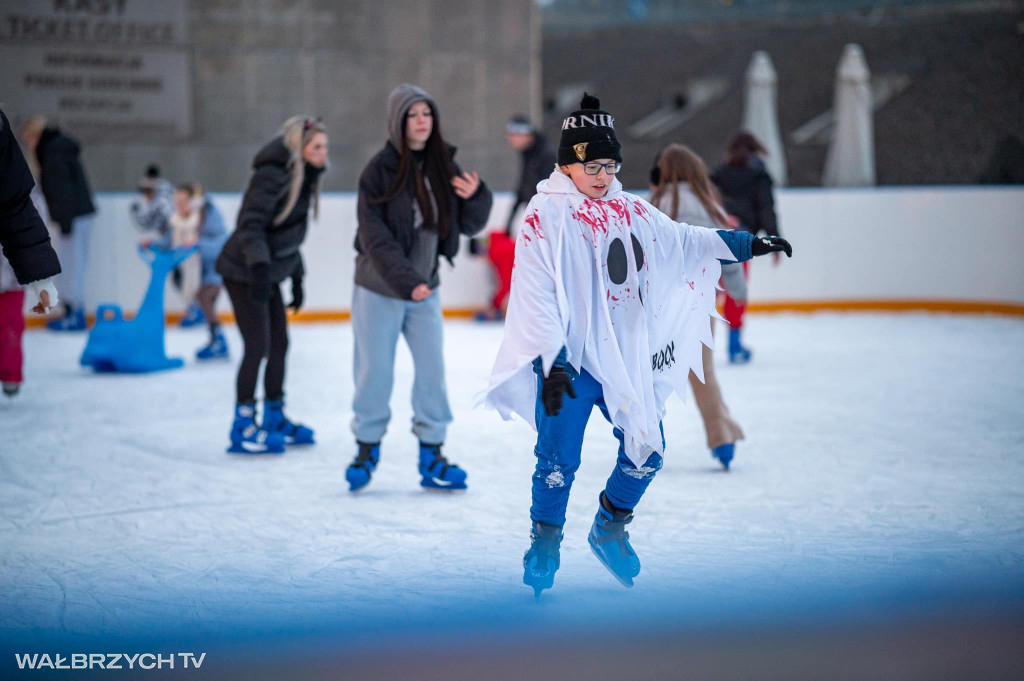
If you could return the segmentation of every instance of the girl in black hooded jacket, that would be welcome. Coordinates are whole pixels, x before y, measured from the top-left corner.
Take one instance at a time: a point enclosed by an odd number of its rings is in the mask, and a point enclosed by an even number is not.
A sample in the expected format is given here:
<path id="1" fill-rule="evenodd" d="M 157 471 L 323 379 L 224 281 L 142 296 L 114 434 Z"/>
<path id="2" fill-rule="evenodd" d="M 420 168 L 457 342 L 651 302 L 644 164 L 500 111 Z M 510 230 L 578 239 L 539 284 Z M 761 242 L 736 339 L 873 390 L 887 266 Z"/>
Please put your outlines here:
<path id="1" fill-rule="evenodd" d="M 412 400 L 414 414 L 412 430 L 419 440 L 419 470 L 422 486 L 437 489 L 465 489 L 466 472 L 444 458 L 440 450 L 452 418 L 446 394 L 442 339 L 442 313 L 436 290 L 439 284 L 438 265 L 441 256 L 451 261 L 459 246 L 460 235 L 473 236 L 485 226 L 491 208 L 492 194 L 475 173 L 463 173 L 454 162 L 454 148 L 444 142 L 437 119 L 437 106 L 429 94 L 414 85 L 402 84 L 389 95 L 389 140 L 363 171 L 359 186 L 356 272 L 352 308 L 355 384 L 352 429 L 357 441 L 357 455 L 345 473 L 352 492 L 366 486 L 379 461 L 380 443 L 390 419 L 389 402 L 392 388 L 396 345 L 399 335 L 404 335 L 414 358 L 415 373 Z"/>
<path id="2" fill-rule="evenodd" d="M 228 452 L 245 453 L 282 453 L 286 444 L 313 444 L 313 430 L 292 422 L 283 415 L 285 360 L 288 345 L 287 318 L 279 284 L 291 278 L 292 300 L 288 307 L 297 312 L 303 302 L 303 262 L 299 249 L 306 236 L 310 207 L 317 216 L 320 178 L 327 164 L 327 132 L 319 119 L 296 115 L 285 122 L 281 134 L 265 146 L 254 158 L 253 172 L 238 215 L 236 228 L 225 244 L 216 264 L 232 303 L 245 348 L 236 383 L 237 399 Z M 265 357 L 267 361 L 264 377 L 264 413 L 261 427 L 256 425 L 255 390 L 259 369 Z"/>

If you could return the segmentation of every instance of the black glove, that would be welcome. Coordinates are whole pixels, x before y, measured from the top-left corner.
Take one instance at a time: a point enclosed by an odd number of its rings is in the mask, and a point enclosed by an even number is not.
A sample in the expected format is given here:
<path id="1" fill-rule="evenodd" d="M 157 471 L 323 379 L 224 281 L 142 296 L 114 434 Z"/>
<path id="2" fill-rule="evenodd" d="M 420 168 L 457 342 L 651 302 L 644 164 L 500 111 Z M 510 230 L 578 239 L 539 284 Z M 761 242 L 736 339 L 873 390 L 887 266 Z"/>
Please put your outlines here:
<path id="1" fill-rule="evenodd" d="M 562 406 L 563 394 L 567 393 L 571 399 L 576 399 L 576 394 L 570 376 L 564 369 L 558 366 L 553 366 L 548 376 L 544 378 L 542 383 L 541 400 L 547 416 L 552 417 L 557 416 Z"/>
<path id="2" fill-rule="evenodd" d="M 770 236 L 766 237 L 755 237 L 752 246 L 752 255 L 756 257 L 779 251 L 785 252 L 788 257 L 792 257 L 792 248 L 788 241 L 778 236 Z"/>
<path id="3" fill-rule="evenodd" d="M 297 313 L 303 304 L 304 300 L 303 277 L 292 277 L 292 300 L 288 307 L 292 309 L 292 311 Z"/>
<path id="4" fill-rule="evenodd" d="M 250 298 L 256 305 L 263 305 L 268 302 L 270 295 L 269 265 L 265 263 L 258 263 L 251 268 Z"/>

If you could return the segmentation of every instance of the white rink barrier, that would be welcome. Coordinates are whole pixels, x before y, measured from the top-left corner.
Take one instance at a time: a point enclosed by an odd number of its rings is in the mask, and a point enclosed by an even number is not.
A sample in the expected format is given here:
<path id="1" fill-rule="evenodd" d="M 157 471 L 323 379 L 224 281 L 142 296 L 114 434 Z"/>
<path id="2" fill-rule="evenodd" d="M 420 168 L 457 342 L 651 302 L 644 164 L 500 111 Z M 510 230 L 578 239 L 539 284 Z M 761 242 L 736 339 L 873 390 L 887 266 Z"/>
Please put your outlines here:
<path id="1" fill-rule="evenodd" d="M 918 306 L 939 309 L 991 310 L 1024 314 L 1024 187 L 945 187 L 850 189 L 781 189 L 776 192 L 780 229 L 794 246 L 794 258 L 775 266 L 770 256 L 751 263 L 751 309 L 897 309 Z M 332 193 L 322 195 L 320 219 L 312 223 L 303 251 L 307 273 L 305 311 L 324 318 L 343 315 L 350 309 L 354 263 L 353 239 L 356 227 L 356 194 Z M 86 295 L 90 311 L 101 303 L 116 303 L 129 312 L 137 309 L 149 280 L 149 270 L 134 250 L 140 236 L 128 214 L 132 193 L 100 193 L 96 198 L 99 211 L 91 243 Z M 453 269 L 443 260 L 440 294 L 446 312 L 460 313 L 487 305 L 494 287 L 487 259 L 470 256 L 465 239 Z M 228 228 L 232 230 L 242 195 L 217 193 L 210 196 L 224 215 Z M 497 193 L 489 225 L 502 226 L 513 196 L 507 192 Z M 166 301 L 168 313 L 181 312 L 184 304 L 168 283 Z M 226 295 L 221 294 L 220 310 L 231 311 Z"/>

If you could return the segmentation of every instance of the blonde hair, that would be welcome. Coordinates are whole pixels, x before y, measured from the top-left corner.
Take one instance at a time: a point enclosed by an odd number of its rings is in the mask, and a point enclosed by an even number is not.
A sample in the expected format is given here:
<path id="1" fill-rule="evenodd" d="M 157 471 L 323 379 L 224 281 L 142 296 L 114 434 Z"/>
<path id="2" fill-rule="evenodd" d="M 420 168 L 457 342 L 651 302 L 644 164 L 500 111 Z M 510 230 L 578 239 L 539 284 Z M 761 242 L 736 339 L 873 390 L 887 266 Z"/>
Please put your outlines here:
<path id="1" fill-rule="evenodd" d="M 687 182 L 694 194 L 713 221 L 724 227 L 728 225 L 728 219 L 722 206 L 720 197 L 710 180 L 703 160 L 688 147 L 678 144 L 670 144 L 661 152 L 657 164 L 660 176 L 658 185 L 654 189 L 651 196 L 651 203 L 657 205 L 667 192 L 671 191 L 673 220 L 678 213 L 679 205 L 679 196 L 678 183 Z"/>
<path id="2" fill-rule="evenodd" d="M 21 127 L 21 133 L 23 137 L 31 136 L 32 137 L 38 138 L 47 126 L 48 122 L 44 116 L 40 115 L 34 115 L 27 120 Z"/>
<path id="3" fill-rule="evenodd" d="M 34 178 L 38 179 L 40 175 L 40 166 L 35 147 L 35 145 L 48 125 L 47 119 L 41 115 L 33 115 L 21 126 L 20 131 L 23 143 L 30 138 L 34 141 L 32 147 L 25 149 L 25 157 L 31 172 Z"/>
<path id="4" fill-rule="evenodd" d="M 287 165 L 291 174 L 286 203 L 282 210 L 274 220 L 275 225 L 280 224 L 287 217 L 294 207 L 298 199 L 304 179 L 304 160 L 302 154 L 305 147 L 317 133 L 327 134 L 326 128 L 320 119 L 302 115 L 298 115 L 287 119 L 281 128 L 281 135 L 286 148 L 292 153 Z M 314 218 L 318 217 L 320 186 L 319 178 L 313 189 L 313 210 Z"/>

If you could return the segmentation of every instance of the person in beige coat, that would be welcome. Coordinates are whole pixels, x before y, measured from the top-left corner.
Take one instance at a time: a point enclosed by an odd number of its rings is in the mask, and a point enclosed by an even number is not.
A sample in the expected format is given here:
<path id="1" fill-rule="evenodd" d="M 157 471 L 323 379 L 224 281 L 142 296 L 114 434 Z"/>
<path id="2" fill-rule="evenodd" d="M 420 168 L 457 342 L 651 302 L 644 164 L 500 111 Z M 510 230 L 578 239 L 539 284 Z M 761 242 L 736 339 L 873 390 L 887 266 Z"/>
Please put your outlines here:
<path id="1" fill-rule="evenodd" d="M 677 144 L 669 144 L 659 155 L 651 172 L 651 203 L 675 221 L 709 228 L 728 228 L 733 226 L 709 178 L 704 162 L 690 148 Z M 713 457 L 728 471 L 735 452 L 735 443 L 745 437 L 740 426 L 732 417 L 726 405 L 715 373 L 711 348 L 703 346 L 703 369 L 705 381 L 701 382 L 691 370 L 689 381 L 706 430 L 707 444 Z M 746 283 L 740 265 L 722 265 L 722 285 L 735 300 L 746 299 Z"/>

